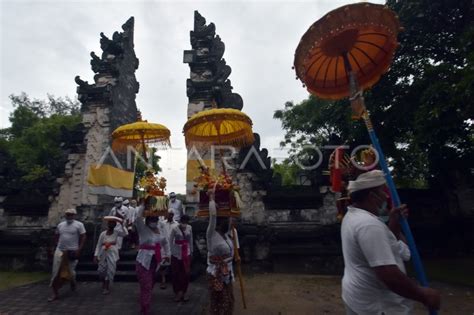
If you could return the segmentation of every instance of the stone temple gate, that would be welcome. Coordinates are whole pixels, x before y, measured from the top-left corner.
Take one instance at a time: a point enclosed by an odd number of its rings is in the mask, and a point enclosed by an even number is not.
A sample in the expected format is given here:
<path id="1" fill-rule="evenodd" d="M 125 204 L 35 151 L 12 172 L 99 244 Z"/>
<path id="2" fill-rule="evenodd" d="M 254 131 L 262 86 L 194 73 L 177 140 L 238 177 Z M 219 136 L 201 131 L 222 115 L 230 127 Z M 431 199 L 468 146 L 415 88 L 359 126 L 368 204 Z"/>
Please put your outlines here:
<path id="1" fill-rule="evenodd" d="M 137 109 L 135 101 L 139 88 L 135 75 L 139 62 L 134 51 L 134 20 L 132 16 L 122 27 L 122 31 L 114 33 L 111 39 L 101 32 L 100 37 L 101 54 L 91 53 L 91 68 L 95 75 L 91 84 L 76 76 L 78 98 L 81 103 L 82 121 L 73 132 L 65 130 L 63 134 L 63 147 L 67 160 L 62 178 L 57 178 L 55 193 L 47 198 L 47 204 L 30 204 L 26 199 L 23 205 L 9 210 L 3 203 L 10 196 L 0 196 L 0 251 L 5 259 L 9 255 L 24 258 L 29 262 L 45 259 L 45 249 L 49 234 L 62 218 L 65 209 L 73 207 L 77 208 L 78 218 L 86 223 L 90 241 L 94 236 L 93 231 L 98 218 L 111 208 L 113 196 L 91 194 L 87 182 L 88 171 L 91 166 L 100 163 L 115 165 L 116 160 L 127 169 L 126 156 L 118 154 L 112 155 L 110 148 L 112 131 L 120 125 L 136 121 L 137 117 Z M 22 255 L 26 252 L 23 247 L 31 248 L 33 242 L 33 248 L 37 247 L 37 252 L 27 259 Z"/>
<path id="2" fill-rule="evenodd" d="M 302 185 L 299 189 L 303 194 L 296 195 L 289 192 L 283 193 L 284 189 L 278 181 L 274 181 L 271 166 L 271 160 L 266 149 L 260 149 L 260 135 L 255 134 L 256 142 L 252 147 L 244 148 L 233 156 L 234 167 L 233 174 L 242 188 L 245 207 L 242 211 L 242 221 L 254 224 L 265 224 L 282 221 L 292 221 L 297 217 L 303 220 L 320 224 L 328 224 L 336 222 L 334 195 L 322 195 L 318 185 Z M 238 94 L 233 92 L 233 88 L 229 79 L 231 68 L 223 58 L 225 46 L 220 37 L 216 33 L 216 26 L 212 23 L 207 24 L 205 19 L 195 10 L 194 28 L 190 33 L 191 50 L 185 50 L 183 61 L 190 66 L 190 77 L 186 82 L 188 100 L 188 118 L 198 112 L 209 109 L 214 106 L 218 108 L 230 108 L 242 110 L 243 106 L 243 98 Z M 189 210 L 193 209 L 197 202 L 198 195 L 193 192 L 193 188 L 198 162 L 191 153 L 191 158 L 188 162 L 187 169 L 187 203 Z M 292 209 L 302 207 L 297 215 L 290 215 L 290 210 L 284 208 L 291 205 Z M 207 163 L 209 156 L 209 152 L 203 152 L 200 156 Z M 281 199 L 286 197 L 292 199 L 292 194 L 296 197 L 292 202 Z M 220 163 L 215 163 L 216 168 L 220 167 Z"/>
<path id="3" fill-rule="evenodd" d="M 93 84 L 76 77 L 78 98 L 81 103 L 82 123 L 73 131 L 64 134 L 64 148 L 67 160 L 63 177 L 57 179 L 57 189 L 55 195 L 49 197 L 48 210 L 40 214 L 26 211 L 14 212 L 4 211 L 0 202 L 0 229 L 4 240 L 23 239 L 28 245 L 32 231 L 37 231 L 41 236 L 44 231 L 49 231 L 60 222 L 64 210 L 75 206 L 78 211 L 78 218 L 85 223 L 88 230 L 95 229 L 99 220 L 111 207 L 112 196 L 92 194 L 88 189 L 87 176 L 89 168 L 100 161 L 104 163 L 115 165 L 110 151 L 111 133 L 117 126 L 136 121 L 137 111 L 135 99 L 140 86 L 134 75 L 139 63 L 134 51 L 134 20 L 132 16 L 122 27 L 122 31 L 114 33 L 111 38 L 100 33 L 101 54 L 91 53 L 91 69 L 95 73 Z M 314 252 L 323 255 L 339 257 L 338 229 L 334 225 L 336 219 L 335 196 L 326 189 L 321 189 L 321 183 L 304 184 L 294 187 L 283 187 L 273 175 L 267 149 L 260 148 L 260 137 L 256 133 L 254 146 L 242 149 L 232 157 L 236 167 L 245 162 L 245 167 L 235 170 L 233 175 L 239 184 L 244 205 L 239 229 L 244 260 L 248 262 L 276 262 L 277 258 Z M 225 47 L 213 23 L 207 24 L 205 18 L 196 11 L 194 17 L 194 27 L 190 34 L 191 50 L 185 50 L 183 61 L 190 66 L 190 76 L 186 81 L 186 92 L 189 99 L 188 108 L 188 118 L 195 113 L 217 106 L 242 110 L 244 101 L 241 96 L 234 92 L 230 80 L 231 68 L 223 58 Z M 187 195 L 186 211 L 192 215 L 196 209 L 198 201 L 192 191 L 196 161 L 191 159 L 188 163 L 186 189 Z M 196 246 L 202 249 L 204 231 L 207 223 L 203 220 L 195 220 Z M 127 156 L 116 155 L 123 167 Z M 299 239 L 299 249 L 294 246 L 294 239 Z M 44 251 L 44 246 L 38 245 L 38 252 Z M 45 255 L 36 253 L 38 260 Z M 89 231 L 91 240 L 96 236 Z M 251 157 L 245 161 L 249 152 Z M 203 158 L 210 157 L 207 152 Z"/>
<path id="4" fill-rule="evenodd" d="M 274 262 L 281 256 L 306 254 L 317 251 L 319 256 L 339 256 L 338 229 L 333 229 L 336 218 L 335 196 L 325 187 L 321 188 L 321 183 L 310 183 L 293 187 L 283 187 L 279 181 L 274 178 L 271 168 L 271 160 L 266 149 L 260 147 L 260 136 L 255 134 L 256 141 L 253 146 L 241 149 L 233 158 L 234 168 L 231 172 L 241 189 L 241 195 L 244 206 L 241 210 L 242 216 L 239 223 L 239 228 L 244 261 L 257 263 Z M 234 92 L 230 80 L 231 68 L 224 59 L 225 46 L 220 36 L 216 34 L 216 26 L 212 23 L 207 24 L 205 18 L 195 11 L 194 20 L 194 28 L 190 33 L 191 50 L 185 50 L 183 62 L 189 64 L 190 76 L 186 82 L 187 95 L 189 100 L 187 118 L 198 112 L 215 107 L 242 110 L 244 103 L 242 97 Z M 196 209 L 199 195 L 193 192 L 194 180 L 197 176 L 197 168 L 199 163 L 191 153 L 187 166 L 187 211 L 193 213 Z M 195 225 L 196 238 L 203 245 L 206 220 L 200 223 L 198 219 Z M 208 166 L 209 152 L 200 152 L 200 156 Z M 300 249 L 294 246 L 295 238 L 299 239 Z M 216 168 L 220 168 L 220 163 L 215 163 Z M 300 266 L 305 269 L 311 266 Z M 340 266 L 340 262 L 333 266 Z"/>
<path id="5" fill-rule="evenodd" d="M 139 84 L 135 77 L 135 71 L 138 67 L 139 61 L 135 56 L 134 47 L 134 18 L 132 17 L 122 26 L 123 32 L 115 32 L 111 40 L 101 32 L 100 42 L 102 53 L 100 57 L 91 51 L 91 67 L 94 73 L 94 83 L 90 84 L 76 76 L 78 98 L 81 102 L 82 124 L 78 131 L 77 139 L 70 144 L 70 151 L 65 169 L 64 177 L 59 179 L 60 187 L 58 195 L 54 197 L 48 215 L 48 224 L 52 226 L 56 225 L 61 212 L 68 207 L 78 207 L 78 212 L 83 220 L 92 220 L 103 213 L 103 206 L 111 204 L 111 196 L 93 194 L 88 190 L 87 181 L 87 176 L 89 168 L 100 161 L 107 164 L 114 164 L 110 148 L 112 131 L 120 125 L 136 121 L 137 117 L 137 110 L 135 99 L 139 89 Z M 118 155 L 117 159 L 121 162 L 122 167 L 126 167 L 125 156 Z"/>

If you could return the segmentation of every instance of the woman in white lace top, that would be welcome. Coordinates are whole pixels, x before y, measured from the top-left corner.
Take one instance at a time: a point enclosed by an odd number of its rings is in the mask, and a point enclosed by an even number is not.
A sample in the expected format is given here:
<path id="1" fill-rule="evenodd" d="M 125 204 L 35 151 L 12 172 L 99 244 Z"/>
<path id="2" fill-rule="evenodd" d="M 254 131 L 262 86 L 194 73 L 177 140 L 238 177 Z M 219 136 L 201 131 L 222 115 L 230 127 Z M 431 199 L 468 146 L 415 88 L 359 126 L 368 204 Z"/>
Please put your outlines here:
<path id="1" fill-rule="evenodd" d="M 163 261 L 170 261 L 170 250 L 167 238 L 164 232 L 158 228 L 158 216 L 147 216 L 144 221 L 143 214 L 145 210 L 145 205 L 141 204 L 138 210 L 137 218 L 135 222 L 136 229 L 139 237 L 139 248 L 136 260 L 136 270 L 138 279 L 140 286 L 140 296 L 141 314 L 150 314 L 151 300 L 152 290 L 155 283 L 155 273 Z M 164 257 L 162 257 L 162 247 L 163 249 Z"/>
<path id="2" fill-rule="evenodd" d="M 233 314 L 234 299 L 232 285 L 233 277 L 233 269 L 232 264 L 234 256 L 234 248 L 233 241 L 228 234 L 230 224 L 228 217 L 217 217 L 217 211 L 216 204 L 214 200 L 214 194 L 210 192 L 209 213 L 209 223 L 207 232 L 208 267 L 207 267 L 210 295 L 210 310 L 211 314 Z"/>

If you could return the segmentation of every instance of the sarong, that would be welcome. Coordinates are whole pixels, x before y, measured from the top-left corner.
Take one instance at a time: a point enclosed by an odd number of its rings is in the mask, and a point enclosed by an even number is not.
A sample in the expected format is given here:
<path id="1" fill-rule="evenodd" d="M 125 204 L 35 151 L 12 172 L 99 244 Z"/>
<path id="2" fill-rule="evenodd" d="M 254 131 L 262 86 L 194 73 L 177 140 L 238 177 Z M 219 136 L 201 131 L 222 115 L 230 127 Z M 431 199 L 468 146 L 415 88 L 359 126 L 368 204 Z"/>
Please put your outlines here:
<path id="1" fill-rule="evenodd" d="M 231 275 L 226 260 L 230 258 L 229 256 L 209 256 L 209 261 L 216 266 L 216 272 L 215 276 L 208 274 L 208 283 L 210 299 L 210 313 L 213 315 L 229 315 L 233 313 L 234 301 L 233 289 Z"/>
<path id="2" fill-rule="evenodd" d="M 189 273 L 190 271 L 191 258 L 189 254 L 188 256 L 189 246 L 189 242 L 186 240 L 177 240 L 176 239 L 175 244 L 180 246 L 181 248 L 181 258 L 184 265 L 184 267 L 186 271 L 186 273 Z"/>
<path id="3" fill-rule="evenodd" d="M 212 275 L 208 274 L 208 281 L 210 297 L 210 315 L 229 315 L 233 314 L 234 302 L 233 287 L 232 282 L 227 283 L 222 283 L 222 287 L 218 289 L 216 288 L 215 284 L 218 279 Z"/>
<path id="4" fill-rule="evenodd" d="M 113 243 L 105 243 L 103 251 L 101 257 L 99 257 L 98 269 L 99 277 L 104 280 L 108 281 L 113 282 L 114 277 L 116 272 L 116 266 L 118 254 L 118 249 L 113 247 L 117 244 Z"/>
<path id="5" fill-rule="evenodd" d="M 140 299 L 141 313 L 146 315 L 150 314 L 152 294 L 152 292 L 155 282 L 155 271 L 157 267 L 157 260 L 153 257 L 148 270 L 144 267 L 138 262 L 136 262 L 136 271 L 140 287 Z"/>
<path id="6" fill-rule="evenodd" d="M 185 262 L 173 256 L 171 258 L 172 281 L 174 293 L 176 294 L 180 292 L 186 293 L 188 288 L 190 275 L 189 273 L 189 269 L 185 267 Z"/>
<path id="7" fill-rule="evenodd" d="M 56 248 L 53 258 L 53 262 L 52 275 L 50 283 L 51 287 L 55 281 L 61 286 L 64 282 L 70 281 L 75 282 L 76 275 L 75 271 L 78 261 L 77 259 L 73 260 L 70 260 L 67 255 L 67 251 L 62 251 Z"/>

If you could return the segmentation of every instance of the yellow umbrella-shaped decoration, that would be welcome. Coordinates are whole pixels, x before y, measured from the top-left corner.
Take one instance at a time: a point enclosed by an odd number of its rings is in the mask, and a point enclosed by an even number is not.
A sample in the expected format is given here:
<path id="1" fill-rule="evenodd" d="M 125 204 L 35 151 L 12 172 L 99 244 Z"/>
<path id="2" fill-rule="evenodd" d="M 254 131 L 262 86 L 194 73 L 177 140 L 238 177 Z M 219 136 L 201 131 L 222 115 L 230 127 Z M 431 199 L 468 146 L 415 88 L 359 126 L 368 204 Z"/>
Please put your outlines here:
<path id="1" fill-rule="evenodd" d="M 367 3 L 358 3 L 340 7 L 330 12 L 314 23 L 302 37 L 295 53 L 294 66 L 297 76 L 306 86 L 309 92 L 325 99 L 339 99 L 350 95 L 350 71 L 354 73 L 358 86 L 363 90 L 369 88 L 378 81 L 381 75 L 387 71 L 393 58 L 394 52 L 398 44 L 397 37 L 400 27 L 398 19 L 394 12 L 385 6 Z"/>
<path id="2" fill-rule="evenodd" d="M 166 146 L 170 146 L 170 130 L 163 125 L 155 123 L 151 123 L 141 119 L 140 113 L 136 122 L 120 126 L 112 132 L 112 149 L 120 151 L 126 149 L 127 146 L 134 146 L 141 145 L 145 159 L 146 159 L 146 144 L 156 144 Z"/>
<path id="3" fill-rule="evenodd" d="M 186 123 L 183 129 L 187 146 L 198 145 L 230 145 L 238 147 L 242 147 L 250 145 L 255 141 L 252 129 L 252 121 L 247 115 L 240 111 L 235 109 L 221 108 L 216 108 L 197 113 L 190 118 Z"/>

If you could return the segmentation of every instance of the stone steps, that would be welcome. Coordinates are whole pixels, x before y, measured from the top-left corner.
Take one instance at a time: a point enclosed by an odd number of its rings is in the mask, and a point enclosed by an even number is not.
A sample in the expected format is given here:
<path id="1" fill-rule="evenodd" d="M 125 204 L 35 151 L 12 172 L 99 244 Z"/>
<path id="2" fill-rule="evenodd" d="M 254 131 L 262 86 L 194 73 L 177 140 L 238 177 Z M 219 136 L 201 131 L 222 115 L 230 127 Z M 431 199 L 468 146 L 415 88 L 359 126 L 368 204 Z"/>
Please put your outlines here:
<path id="1" fill-rule="evenodd" d="M 135 268 L 135 262 L 137 251 L 135 250 L 125 250 L 120 252 L 120 259 L 117 263 L 117 269 L 114 281 L 117 282 L 136 282 L 137 278 Z M 100 281 L 97 271 L 97 264 L 93 263 L 93 257 L 89 256 L 83 256 L 79 261 L 76 271 L 78 281 Z M 201 275 L 205 274 L 206 263 L 195 259 L 191 266 L 191 281 L 195 280 Z M 157 274 L 158 278 L 159 274 Z"/>
<path id="2" fill-rule="evenodd" d="M 117 270 L 124 271 L 135 271 L 135 260 L 131 261 L 125 261 L 119 260 L 117 263 Z M 90 261 L 85 261 L 82 258 L 83 262 L 79 262 L 77 269 L 79 270 L 86 271 L 96 271 L 97 269 L 97 264 L 95 264 L 92 260 Z"/>
<path id="3" fill-rule="evenodd" d="M 92 281 L 99 282 L 100 280 L 97 272 L 97 268 L 94 270 L 77 270 L 76 275 L 78 281 Z M 126 270 L 128 271 L 117 270 L 115 276 L 114 281 L 117 282 L 136 282 L 137 280 L 136 272 L 133 270 L 134 271 Z"/>
<path id="4" fill-rule="evenodd" d="M 123 282 L 136 282 L 137 280 L 135 269 L 135 261 L 137 253 L 137 250 L 128 250 L 120 251 L 120 259 L 117 263 L 117 268 L 115 277 L 114 281 Z M 97 265 L 93 261 L 93 257 L 89 256 L 80 258 L 78 265 L 76 269 L 77 277 L 77 281 L 100 281 L 97 271 Z"/>

